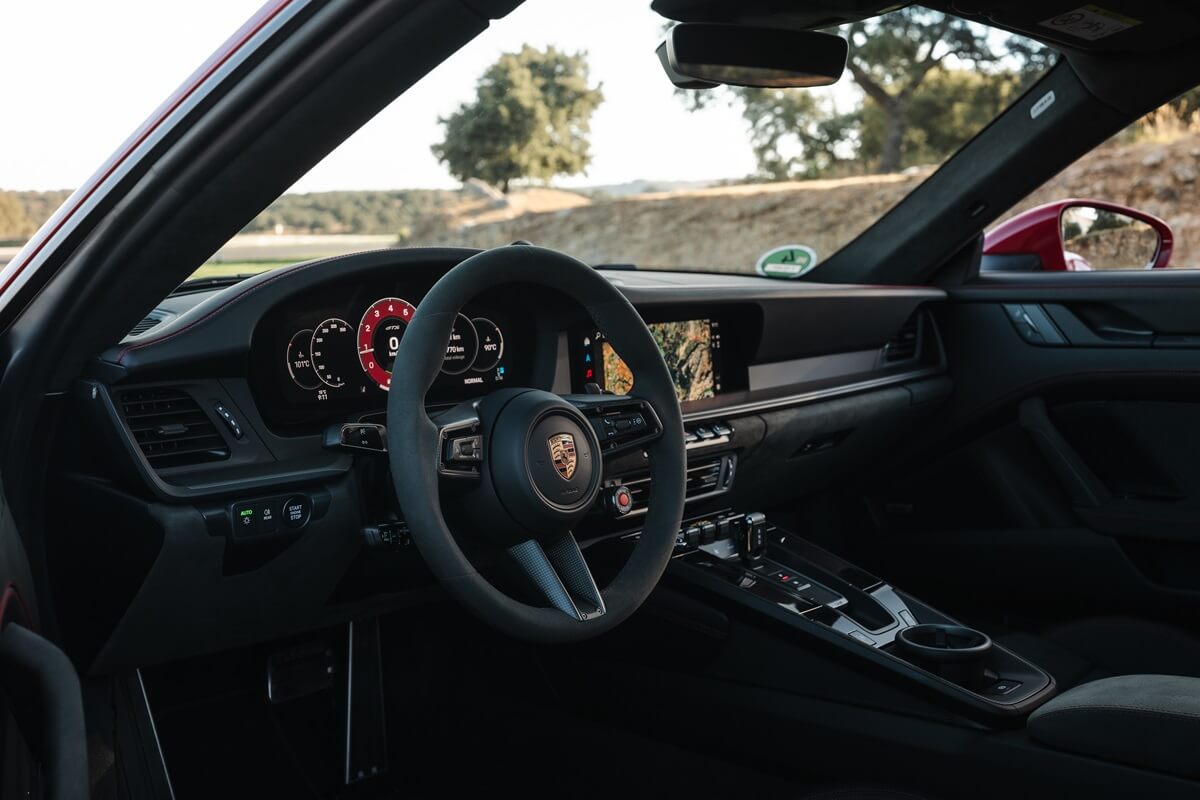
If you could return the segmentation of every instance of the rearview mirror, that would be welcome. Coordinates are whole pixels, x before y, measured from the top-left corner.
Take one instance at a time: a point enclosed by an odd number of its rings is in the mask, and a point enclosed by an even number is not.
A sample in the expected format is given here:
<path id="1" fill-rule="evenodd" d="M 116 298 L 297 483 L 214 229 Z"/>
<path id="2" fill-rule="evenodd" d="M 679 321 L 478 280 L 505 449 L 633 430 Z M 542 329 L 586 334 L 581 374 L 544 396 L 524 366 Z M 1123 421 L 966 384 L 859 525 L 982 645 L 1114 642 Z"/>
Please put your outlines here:
<path id="1" fill-rule="evenodd" d="M 1068 199 L 1036 207 L 1010 219 L 986 233 L 982 271 L 1073 271 L 1162 269 L 1169 266 L 1173 248 L 1173 232 L 1165 221 L 1140 210 L 1105 201 L 1085 199 Z"/>
<path id="2" fill-rule="evenodd" d="M 848 52 L 847 42 L 838 36 L 822 33 L 747 26 L 700 23 L 680 23 L 671 28 L 656 51 L 668 76 L 677 87 L 694 89 L 725 85 L 771 88 L 788 88 L 821 86 L 836 83 L 844 71 Z"/>

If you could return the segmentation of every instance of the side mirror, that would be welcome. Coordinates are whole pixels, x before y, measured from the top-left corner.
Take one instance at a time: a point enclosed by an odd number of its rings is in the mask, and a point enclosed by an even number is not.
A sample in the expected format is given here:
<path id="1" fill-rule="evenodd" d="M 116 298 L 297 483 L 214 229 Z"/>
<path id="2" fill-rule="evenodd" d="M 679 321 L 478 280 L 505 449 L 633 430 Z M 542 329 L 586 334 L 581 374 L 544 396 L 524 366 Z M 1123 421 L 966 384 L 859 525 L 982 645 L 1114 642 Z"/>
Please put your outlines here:
<path id="1" fill-rule="evenodd" d="M 1173 249 L 1173 234 L 1169 225 L 1157 217 L 1133 208 L 1097 200 L 1070 199 L 1044 205 L 1022 213 L 988 232 L 985 238 L 983 271 L 1075 271 L 1160 269 L 1168 267 Z"/>
<path id="2" fill-rule="evenodd" d="M 669 78 L 679 88 L 710 88 L 721 84 L 751 87 L 778 88 L 812 87 L 833 84 L 840 78 L 845 68 L 848 52 L 847 41 L 837 36 L 823 33 L 738 25 L 699 23 L 680 23 L 670 28 L 656 52 Z"/>

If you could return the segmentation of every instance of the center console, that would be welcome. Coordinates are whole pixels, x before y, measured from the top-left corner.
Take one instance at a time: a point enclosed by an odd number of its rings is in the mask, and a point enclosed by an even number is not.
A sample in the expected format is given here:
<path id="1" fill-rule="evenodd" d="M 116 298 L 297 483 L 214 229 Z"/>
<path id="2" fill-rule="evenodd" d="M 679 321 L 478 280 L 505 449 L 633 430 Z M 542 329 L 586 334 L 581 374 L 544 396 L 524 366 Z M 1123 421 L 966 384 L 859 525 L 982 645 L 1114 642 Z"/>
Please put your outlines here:
<path id="1" fill-rule="evenodd" d="M 985 634 L 965 626 L 866 571 L 772 523 L 763 513 L 728 510 L 687 520 L 678 535 L 675 554 L 668 574 L 780 621 L 805 636 L 811 636 L 990 715 L 1023 716 L 1055 693 L 1055 683 L 1048 673 L 990 640 Z"/>

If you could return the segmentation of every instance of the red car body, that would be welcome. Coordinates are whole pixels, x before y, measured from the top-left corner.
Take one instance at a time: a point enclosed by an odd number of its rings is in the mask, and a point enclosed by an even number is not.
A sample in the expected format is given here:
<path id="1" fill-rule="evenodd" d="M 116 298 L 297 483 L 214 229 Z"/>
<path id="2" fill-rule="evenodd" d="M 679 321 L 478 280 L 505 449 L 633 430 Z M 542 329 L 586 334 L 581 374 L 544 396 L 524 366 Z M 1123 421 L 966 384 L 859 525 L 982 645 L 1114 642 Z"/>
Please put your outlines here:
<path id="1" fill-rule="evenodd" d="M 1166 268 L 1169 264 L 1173 248 L 1173 235 L 1170 227 L 1164 220 L 1136 209 L 1105 201 L 1073 198 L 1057 201 L 1033 208 L 1006 221 L 985 234 L 984 255 L 1037 255 L 1040 259 L 1043 271 L 1088 271 L 1092 269 L 1086 260 L 1064 248 L 1061 219 L 1065 210 L 1072 207 L 1088 207 L 1117 213 L 1148 224 L 1160 235 L 1159 248 L 1146 268 Z"/>

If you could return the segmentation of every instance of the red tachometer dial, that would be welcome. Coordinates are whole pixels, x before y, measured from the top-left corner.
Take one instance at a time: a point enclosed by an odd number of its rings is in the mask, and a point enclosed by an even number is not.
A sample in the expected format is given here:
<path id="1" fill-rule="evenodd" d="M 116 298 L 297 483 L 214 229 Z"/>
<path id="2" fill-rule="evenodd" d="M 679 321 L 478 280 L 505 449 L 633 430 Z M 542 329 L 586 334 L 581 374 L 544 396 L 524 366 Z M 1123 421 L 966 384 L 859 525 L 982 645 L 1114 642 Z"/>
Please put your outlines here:
<path id="1" fill-rule="evenodd" d="M 384 298 L 371 305 L 364 314 L 358 326 L 357 346 L 360 363 L 363 369 L 380 388 L 388 390 L 392 379 L 391 370 L 403 335 L 416 310 L 412 304 L 400 298 Z"/>

